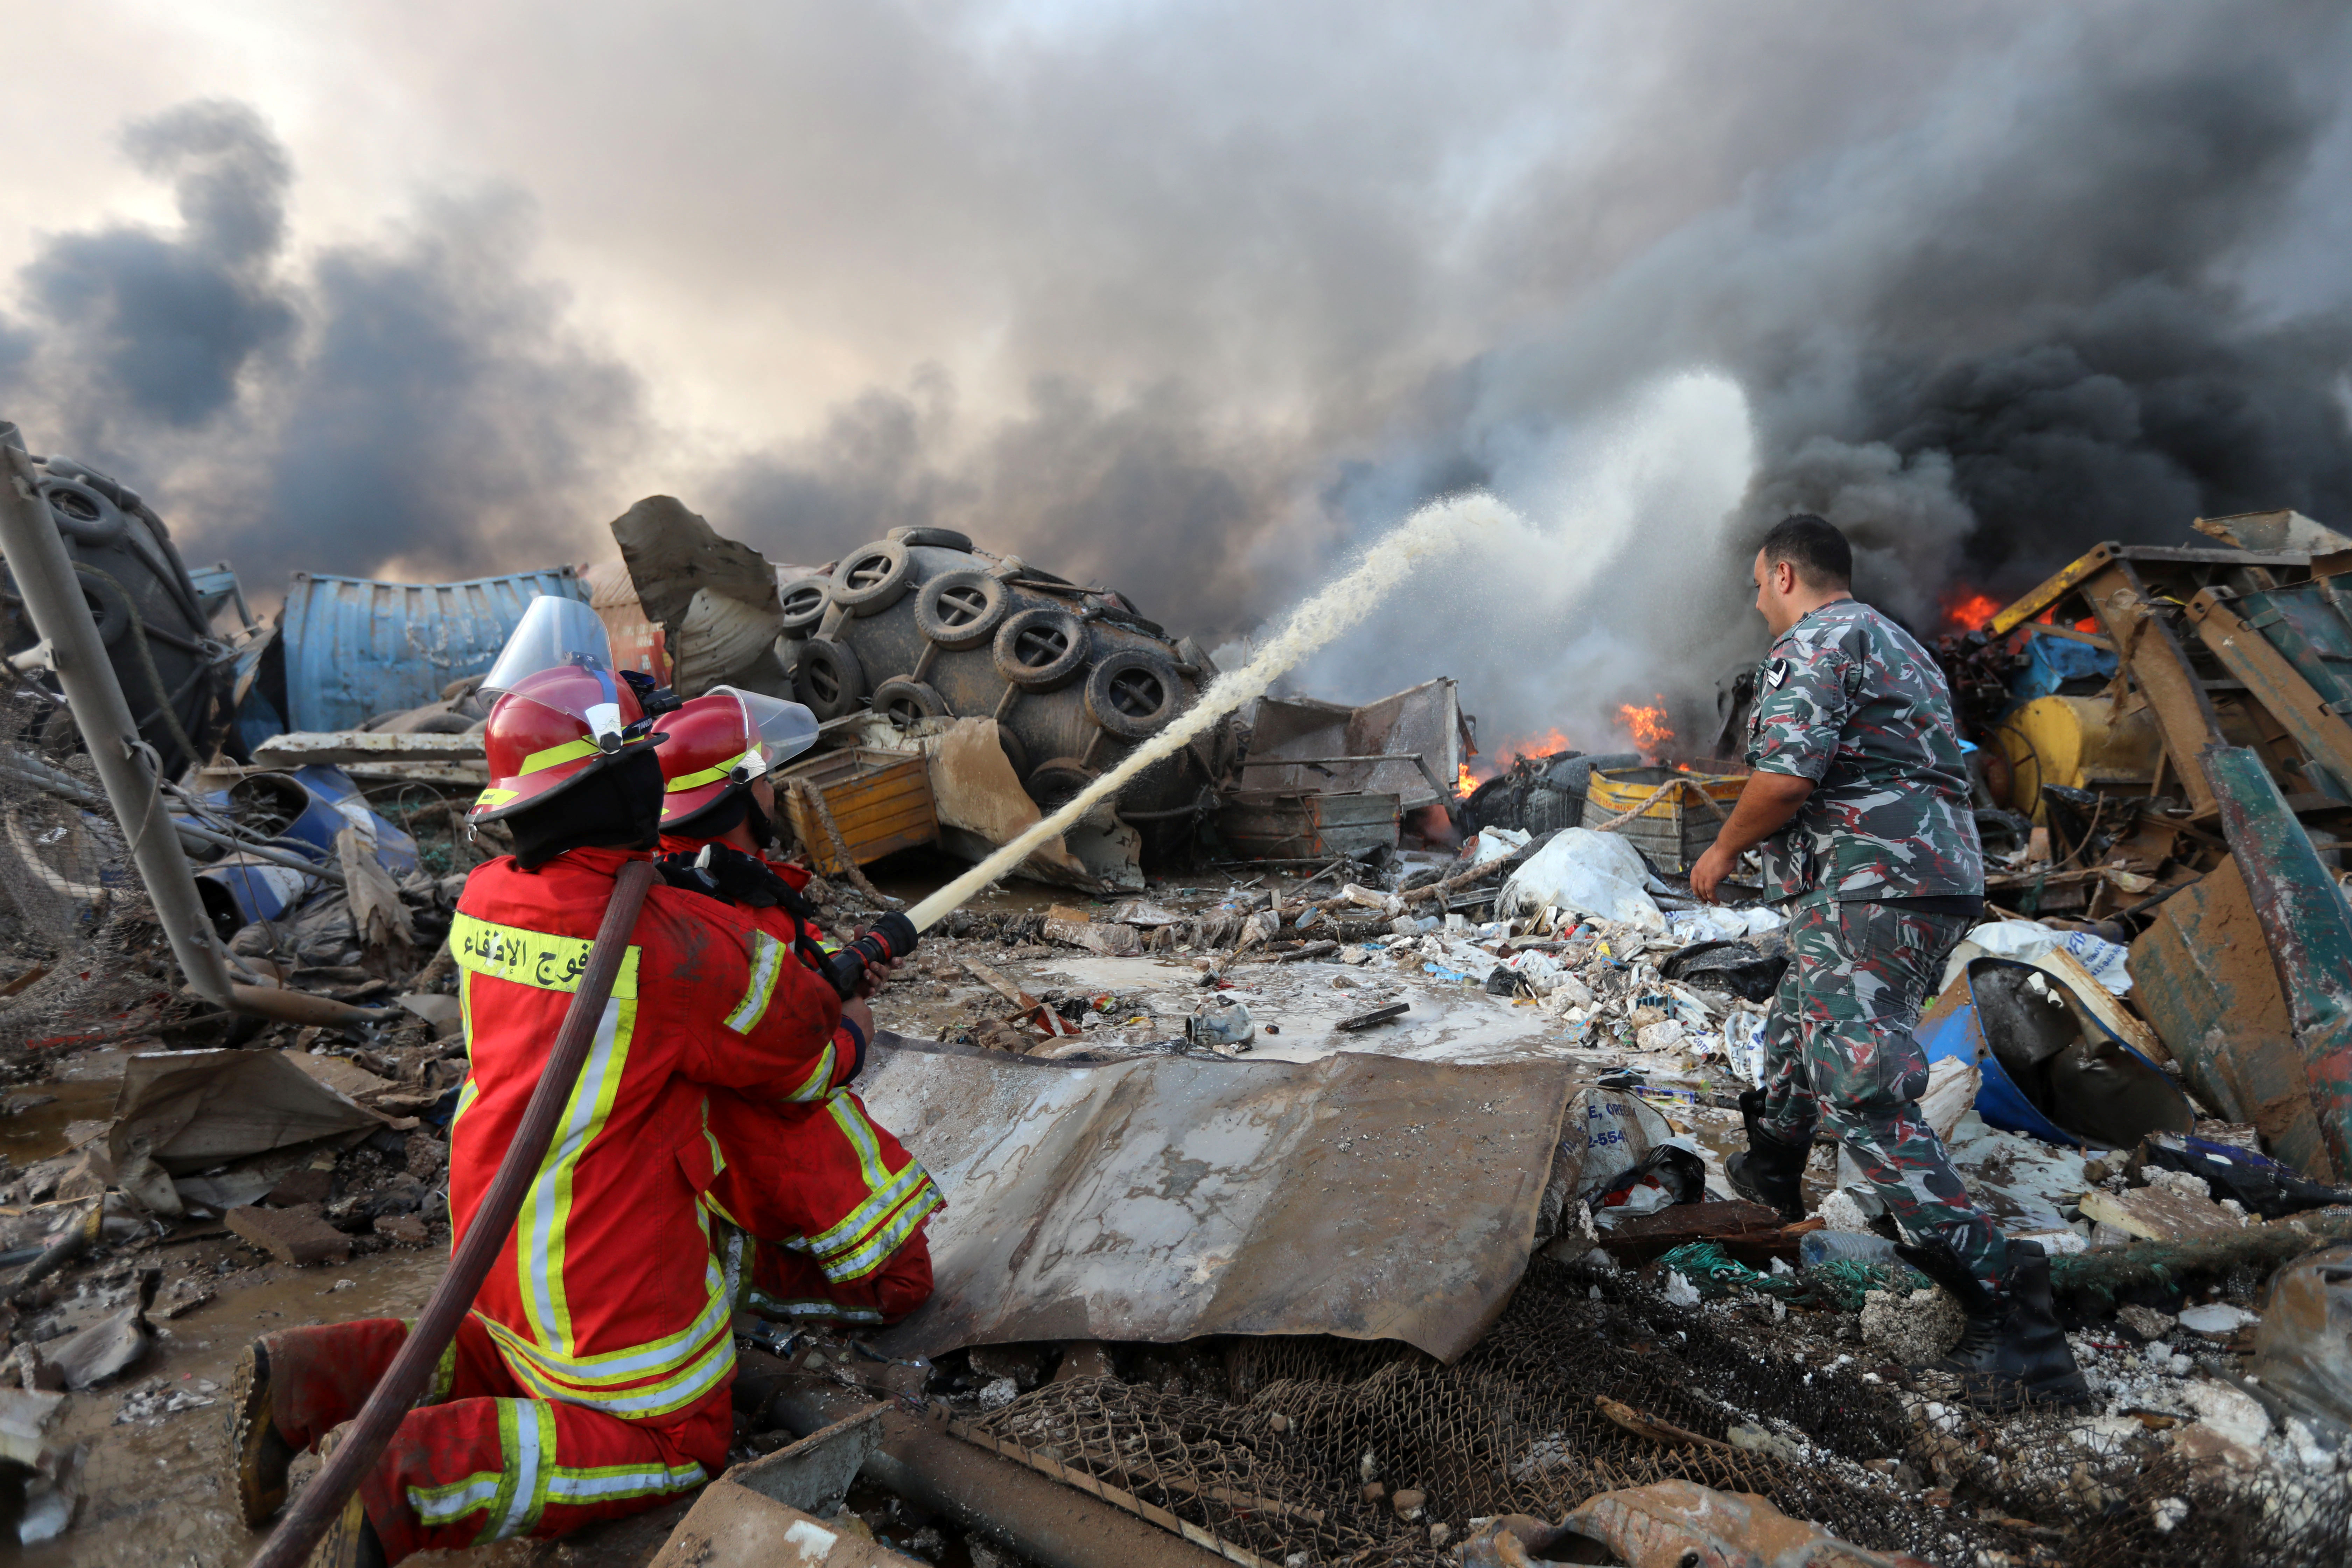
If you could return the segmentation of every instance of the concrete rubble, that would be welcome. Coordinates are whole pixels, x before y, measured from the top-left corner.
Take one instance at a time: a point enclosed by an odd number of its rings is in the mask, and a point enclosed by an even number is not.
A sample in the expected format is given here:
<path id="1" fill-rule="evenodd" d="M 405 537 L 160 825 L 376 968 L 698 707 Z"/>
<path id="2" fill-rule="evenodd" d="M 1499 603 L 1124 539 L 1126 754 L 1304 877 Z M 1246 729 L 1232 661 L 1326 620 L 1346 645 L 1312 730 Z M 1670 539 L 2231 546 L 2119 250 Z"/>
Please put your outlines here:
<path id="1" fill-rule="evenodd" d="M 2301 519 L 2221 519 L 2190 549 L 2102 548 L 1942 648 L 1974 750 L 1993 907 L 1956 953 L 1919 1034 L 1932 1061 L 1924 1110 L 2003 1230 L 2043 1244 L 2093 1410 L 1981 1411 L 1924 1366 L 1958 1335 L 1958 1305 L 1902 1264 L 1869 1186 L 1825 1144 L 1813 1152 L 1801 1225 L 1734 1199 L 1724 1177 L 1786 952 L 1776 910 L 1695 900 L 1686 872 L 1738 786 L 1737 764 L 1677 749 L 1478 758 L 1450 679 L 1360 706 L 1280 696 L 1250 706 L 937 926 L 876 1005 L 885 1026 L 863 1092 L 942 1184 L 934 1301 L 887 1335 L 857 1339 L 743 1321 L 736 1466 L 693 1501 L 569 1545 L 580 1563 L 1232 1561 L 1518 1562 L 1566 1531 L 1641 1563 L 1736 1547 L 1754 1560 L 1995 1562 L 2119 1561 L 2117 1542 L 2203 1542 L 2250 1509 L 2340 1529 L 2352 1513 L 2350 1104 L 2324 1078 L 2348 1023 L 2342 849 L 2352 817 L 2351 628 L 2339 596 L 2352 542 Z M 327 678 L 340 612 L 314 593 L 274 621 L 198 624 L 236 678 L 184 709 L 169 798 L 212 920 L 241 981 L 319 1000 L 318 1022 L 262 1022 L 182 994 L 104 801 L 68 746 L 0 745 L 9 973 L 0 975 L 0 1315 L 13 1349 L 0 1398 L 0 1463 L 23 1480 L 18 1538 L 132 1542 L 164 1498 L 191 1562 L 240 1562 L 255 1542 L 210 1491 L 226 1363 L 268 1324 L 415 1310 L 446 1253 L 447 1131 L 467 1058 L 446 931 L 467 870 L 508 847 L 461 824 L 482 777 L 478 685 L 502 631 L 466 632 L 352 685 L 403 702 L 356 713 Z M 814 566 L 772 563 L 668 497 L 652 497 L 612 524 L 619 559 L 493 580 L 589 601 L 635 667 L 687 692 L 724 681 L 805 701 L 825 727 L 784 793 L 825 924 L 853 929 L 1009 841 L 1198 699 L 1216 662 L 1127 599 L 940 529 L 903 529 Z M 1389 1449 L 1318 1449 L 1374 1384 L 1506 1405 L 1538 1385 L 1481 1369 L 1537 1307 L 1611 1325 L 1632 1364 L 1707 1347 L 1748 1379 L 1700 1396 L 1594 1388 L 1469 1485 L 1444 1419 L 1363 1418 Z M 1466 1500 L 1554 1485 L 1599 1452 L 1666 1479 L 1496 1513 Z M 1799 1518 L 1867 1533 L 1874 1500 L 1888 1515 L 1885 1552 Z M 2242 765 L 2225 758 L 2259 713 L 2279 719 Z M 1885 1424 L 1846 1430 L 1832 1394 Z"/>

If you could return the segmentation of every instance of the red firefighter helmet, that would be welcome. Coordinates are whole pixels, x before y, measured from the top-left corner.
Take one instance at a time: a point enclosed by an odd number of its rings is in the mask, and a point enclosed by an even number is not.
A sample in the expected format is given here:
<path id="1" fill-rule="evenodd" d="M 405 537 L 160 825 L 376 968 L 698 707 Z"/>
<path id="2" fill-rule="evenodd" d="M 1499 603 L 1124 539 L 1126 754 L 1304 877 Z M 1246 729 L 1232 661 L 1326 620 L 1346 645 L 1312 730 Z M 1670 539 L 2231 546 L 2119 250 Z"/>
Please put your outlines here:
<path id="1" fill-rule="evenodd" d="M 491 780 L 467 816 L 471 822 L 493 821 L 543 801 L 600 768 L 656 742 L 634 689 L 612 671 L 607 635 L 593 610 L 575 600 L 546 596 L 533 599 L 482 685 L 484 694 L 498 693 L 484 727 L 485 753 Z"/>
<path id="2" fill-rule="evenodd" d="M 807 707 L 722 685 L 663 717 L 664 734 L 657 749 L 667 784 L 661 820 L 665 829 L 697 815 L 806 749 L 815 742 L 818 723 Z"/>
<path id="3" fill-rule="evenodd" d="M 494 704 L 484 727 L 484 744 L 491 784 L 482 791 L 468 816 L 471 822 L 495 821 L 513 812 L 538 804 L 610 763 L 645 749 L 655 738 L 644 733 L 644 714 L 633 690 L 608 671 L 566 666 L 523 678 Z"/>

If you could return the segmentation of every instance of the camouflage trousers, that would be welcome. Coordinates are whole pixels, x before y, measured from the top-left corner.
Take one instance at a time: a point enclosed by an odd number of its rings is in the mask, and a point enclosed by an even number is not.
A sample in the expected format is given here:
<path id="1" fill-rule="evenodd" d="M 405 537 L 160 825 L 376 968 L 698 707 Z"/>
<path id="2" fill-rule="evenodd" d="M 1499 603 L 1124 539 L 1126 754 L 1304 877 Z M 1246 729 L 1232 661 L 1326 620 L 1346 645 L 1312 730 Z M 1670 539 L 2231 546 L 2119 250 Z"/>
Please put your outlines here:
<path id="1" fill-rule="evenodd" d="M 1993 1285 L 2006 1264 L 2006 1245 L 1994 1223 L 1971 1201 L 1940 1142 L 1918 1109 L 1928 1078 L 1927 1059 L 1913 1032 L 1948 956 L 1971 922 L 1964 917 L 1929 914 L 1882 903 L 1836 900 L 1814 892 L 1791 904 L 1787 932 L 1790 961 L 1766 1022 L 1765 1123 L 1785 1140 L 1809 1142 L 1823 1121 L 1850 1154 L 1903 1230 L 1916 1240 L 1940 1235 L 1978 1277 Z"/>

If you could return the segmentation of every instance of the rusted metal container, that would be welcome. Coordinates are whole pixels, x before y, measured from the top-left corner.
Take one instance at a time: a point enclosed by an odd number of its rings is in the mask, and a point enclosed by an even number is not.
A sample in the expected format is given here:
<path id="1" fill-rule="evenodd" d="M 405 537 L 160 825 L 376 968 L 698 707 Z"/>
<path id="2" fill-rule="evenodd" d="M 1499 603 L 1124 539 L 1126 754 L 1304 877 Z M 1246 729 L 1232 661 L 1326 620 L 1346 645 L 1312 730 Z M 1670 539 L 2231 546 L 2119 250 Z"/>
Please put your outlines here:
<path id="1" fill-rule="evenodd" d="M 1362 792 L 1317 795 L 1247 794 L 1233 797 L 1218 810 L 1215 820 L 1218 837 L 1236 858 L 1246 859 L 1334 858 L 1343 855 L 1360 855 L 1380 847 L 1393 847 L 1399 842 L 1400 798 L 1396 794 Z"/>
<path id="2" fill-rule="evenodd" d="M 302 732 L 354 729 L 374 716 L 434 702 L 457 678 L 486 673 L 531 599 L 544 595 L 588 599 L 573 566 L 564 565 L 538 572 L 439 584 L 412 584 L 295 573 L 289 582 L 278 640 L 284 658 L 287 728 Z"/>
<path id="3" fill-rule="evenodd" d="M 2297 821 L 2258 753 L 2249 747 L 2214 747 L 2200 759 L 2220 809 L 2221 823 L 2274 965 L 2302 1062 L 2317 1128 L 2338 1171 L 2352 1167 L 2352 910 L 2303 825 Z"/>
<path id="4" fill-rule="evenodd" d="M 664 628 L 647 619 L 625 562 L 616 560 L 582 564 L 577 574 L 609 636 L 616 668 L 647 674 L 659 685 L 668 685 L 672 677 Z"/>
<path id="5" fill-rule="evenodd" d="M 820 795 L 853 858 L 863 866 L 898 850 L 936 842 L 939 836 L 937 811 L 925 757 L 861 748 L 822 754 L 776 775 L 783 808 L 812 864 L 824 876 L 841 875 L 845 868 L 824 826 L 796 785 L 803 785 Z"/>
<path id="6" fill-rule="evenodd" d="M 2127 966 L 2135 983 L 2131 999 L 2178 1063 L 2193 1092 L 2227 1120 L 2253 1124 L 2270 1153 L 2319 1180 L 2334 1180 L 2336 1173 L 2315 1116 L 2305 1070 L 2274 965 L 2237 863 L 2231 858 L 2158 907 L 2153 924 L 2133 943 Z"/>

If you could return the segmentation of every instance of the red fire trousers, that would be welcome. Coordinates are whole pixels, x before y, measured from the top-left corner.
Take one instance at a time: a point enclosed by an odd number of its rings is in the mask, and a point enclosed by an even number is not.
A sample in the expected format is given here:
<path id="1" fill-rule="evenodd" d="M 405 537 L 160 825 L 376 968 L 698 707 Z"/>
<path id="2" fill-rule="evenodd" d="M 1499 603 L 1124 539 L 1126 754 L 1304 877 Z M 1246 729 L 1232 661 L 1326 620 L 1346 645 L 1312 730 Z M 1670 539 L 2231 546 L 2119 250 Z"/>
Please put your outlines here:
<path id="1" fill-rule="evenodd" d="M 841 1089 L 819 1102 L 776 1104 L 715 1090 L 709 1098 L 709 1127 L 725 1152 L 725 1165 L 704 1199 L 715 1213 L 750 1238 L 751 1264 L 741 1307 L 767 1317 L 804 1324 L 830 1321 L 862 1328 L 882 1327 L 904 1318 L 929 1298 L 934 1284 L 924 1222 L 941 1202 L 933 1181 L 892 1133 L 871 1120 L 856 1093 Z"/>
<path id="2" fill-rule="evenodd" d="M 625 1420 L 577 1405 L 530 1398 L 508 1372 L 487 1331 L 471 1316 L 464 1321 L 422 1404 L 406 1415 L 359 1490 L 390 1563 L 422 1550 L 463 1548 L 506 1538 L 558 1536 L 593 1521 L 633 1514 L 701 1485 L 725 1468 L 733 1431 L 730 1381 L 662 1423 Z M 281 1331 L 264 1336 L 270 1368 L 271 1417 L 281 1435 L 299 1450 L 311 1448 L 334 1427 L 353 1418 L 407 1338 L 408 1323 L 394 1318 Z"/>

